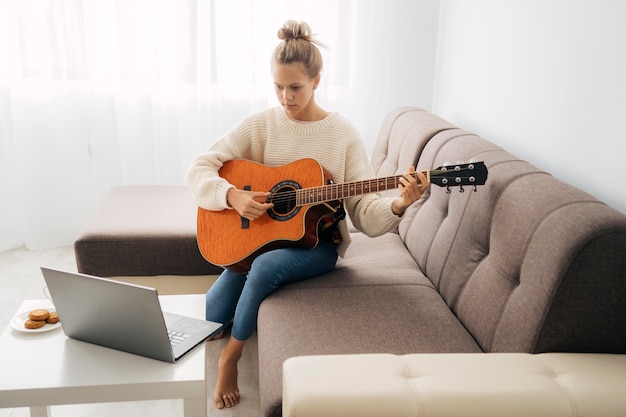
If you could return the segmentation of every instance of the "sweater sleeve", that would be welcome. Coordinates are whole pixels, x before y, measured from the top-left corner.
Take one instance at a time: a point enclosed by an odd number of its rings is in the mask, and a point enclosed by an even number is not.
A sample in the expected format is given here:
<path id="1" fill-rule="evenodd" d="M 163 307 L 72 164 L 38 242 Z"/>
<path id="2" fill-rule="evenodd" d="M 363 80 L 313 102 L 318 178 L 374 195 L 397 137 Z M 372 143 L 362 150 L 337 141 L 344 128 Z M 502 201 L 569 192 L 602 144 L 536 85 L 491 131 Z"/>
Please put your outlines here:
<path id="1" fill-rule="evenodd" d="M 207 210 L 218 211 L 231 208 L 227 202 L 227 194 L 230 189 L 235 187 L 226 180 L 220 177 L 218 172 L 225 162 L 235 159 L 248 159 L 257 160 L 262 152 L 264 140 L 258 133 L 260 124 L 262 127 L 264 115 L 258 114 L 244 119 L 240 124 L 216 142 L 206 151 L 197 156 L 187 172 L 187 182 L 197 206 L 201 207 Z"/>
<path id="2" fill-rule="evenodd" d="M 229 208 L 226 196 L 229 189 L 234 188 L 228 181 L 220 177 L 218 171 L 225 162 L 236 158 L 236 154 L 228 147 L 228 143 L 226 139 L 222 139 L 210 147 L 210 149 L 196 157 L 193 163 L 187 172 L 187 182 L 197 206 L 208 210 L 217 211 Z"/>
<path id="3" fill-rule="evenodd" d="M 382 197 L 378 194 L 367 194 L 351 197 L 345 200 L 346 209 L 355 227 L 362 232 L 369 236 L 375 237 L 386 233 L 395 230 L 402 218 L 393 213 L 391 208 L 394 198 Z M 362 143 L 363 142 L 359 141 L 349 147 L 346 157 L 346 181 L 349 182 L 376 178 Z"/>

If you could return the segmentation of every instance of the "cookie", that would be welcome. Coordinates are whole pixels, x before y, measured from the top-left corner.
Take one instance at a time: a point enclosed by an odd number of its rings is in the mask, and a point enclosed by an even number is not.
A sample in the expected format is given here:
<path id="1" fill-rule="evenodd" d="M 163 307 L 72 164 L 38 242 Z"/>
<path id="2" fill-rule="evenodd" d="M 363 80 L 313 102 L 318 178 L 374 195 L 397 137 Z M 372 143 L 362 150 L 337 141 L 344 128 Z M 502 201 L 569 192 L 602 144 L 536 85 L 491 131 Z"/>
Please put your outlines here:
<path id="1" fill-rule="evenodd" d="M 50 315 L 49 311 L 44 309 L 38 309 L 31 311 L 28 316 L 30 320 L 37 321 L 44 321 L 48 319 Z"/>
<path id="2" fill-rule="evenodd" d="M 37 320 L 27 319 L 24 324 L 24 327 L 28 329 L 38 329 L 42 327 L 47 323 L 44 321 Z"/>
<path id="3" fill-rule="evenodd" d="M 50 324 L 54 324 L 59 322 L 59 317 L 57 312 L 51 312 L 49 316 L 45 321 Z"/>

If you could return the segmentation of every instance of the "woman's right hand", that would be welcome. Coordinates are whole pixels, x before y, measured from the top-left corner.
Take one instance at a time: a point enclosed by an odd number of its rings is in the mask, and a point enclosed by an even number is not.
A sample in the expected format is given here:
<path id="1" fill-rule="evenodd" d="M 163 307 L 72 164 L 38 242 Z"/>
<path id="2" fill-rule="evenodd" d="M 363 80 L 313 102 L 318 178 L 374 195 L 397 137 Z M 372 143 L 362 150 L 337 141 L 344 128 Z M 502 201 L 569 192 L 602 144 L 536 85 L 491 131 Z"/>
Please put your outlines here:
<path id="1" fill-rule="evenodd" d="M 227 204 L 238 212 L 241 217 L 251 220 L 255 220 L 264 214 L 269 209 L 275 205 L 266 202 L 267 198 L 270 194 L 269 192 L 258 192 L 242 190 L 234 188 L 231 188 L 227 194 Z"/>

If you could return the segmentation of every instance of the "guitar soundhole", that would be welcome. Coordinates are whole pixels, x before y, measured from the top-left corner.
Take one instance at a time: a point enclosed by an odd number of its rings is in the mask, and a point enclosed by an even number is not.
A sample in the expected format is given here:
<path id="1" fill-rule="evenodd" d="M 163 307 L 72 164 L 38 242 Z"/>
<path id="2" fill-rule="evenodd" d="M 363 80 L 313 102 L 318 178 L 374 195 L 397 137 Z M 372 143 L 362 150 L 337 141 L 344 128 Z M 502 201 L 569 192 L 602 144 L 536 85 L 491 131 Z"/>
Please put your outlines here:
<path id="1" fill-rule="evenodd" d="M 272 219 L 279 221 L 285 221 L 291 219 L 301 210 L 296 204 L 296 190 L 301 189 L 301 186 L 297 183 L 293 181 L 283 181 L 275 186 L 270 190 L 271 194 L 266 201 L 273 203 L 274 207 L 267 212 Z"/>

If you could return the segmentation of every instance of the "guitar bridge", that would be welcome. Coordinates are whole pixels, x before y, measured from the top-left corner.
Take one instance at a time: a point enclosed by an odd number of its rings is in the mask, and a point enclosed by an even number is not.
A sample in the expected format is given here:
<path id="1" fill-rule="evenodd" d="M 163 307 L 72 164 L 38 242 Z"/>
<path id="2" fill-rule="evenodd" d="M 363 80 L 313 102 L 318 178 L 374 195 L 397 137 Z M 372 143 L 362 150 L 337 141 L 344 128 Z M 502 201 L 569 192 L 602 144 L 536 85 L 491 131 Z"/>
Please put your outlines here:
<path id="1" fill-rule="evenodd" d="M 241 229 L 245 229 L 249 228 L 249 219 L 247 219 L 243 217 L 241 217 Z M 242 188 L 247 191 L 251 191 L 251 186 L 249 185 L 247 185 Z"/>

